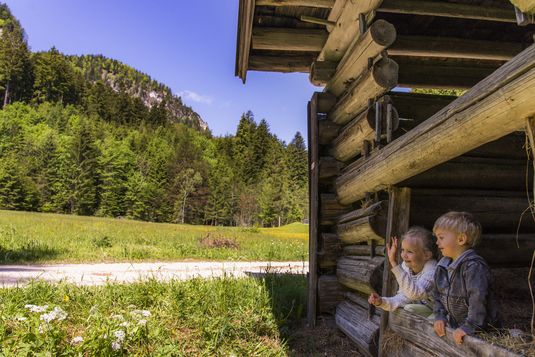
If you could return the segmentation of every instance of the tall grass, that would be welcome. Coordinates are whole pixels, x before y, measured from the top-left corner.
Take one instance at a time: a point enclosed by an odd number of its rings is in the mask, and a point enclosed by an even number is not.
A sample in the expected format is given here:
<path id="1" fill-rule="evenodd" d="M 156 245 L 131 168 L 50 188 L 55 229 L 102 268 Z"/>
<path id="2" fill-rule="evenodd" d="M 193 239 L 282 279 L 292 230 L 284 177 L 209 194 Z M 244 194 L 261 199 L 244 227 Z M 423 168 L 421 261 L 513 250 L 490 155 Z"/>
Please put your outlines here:
<path id="1" fill-rule="evenodd" d="M 284 331 L 291 322 L 304 316 L 306 284 L 304 276 L 282 276 L 268 275 L 261 278 L 230 279 L 226 278 L 206 280 L 174 281 L 166 283 L 150 281 L 127 285 L 110 285 L 98 287 L 78 287 L 67 284 L 51 285 L 44 283 L 33 283 L 26 287 L 0 290 L 0 338 L 2 355 L 35 355 L 46 352 L 56 355 L 99 355 L 210 356 L 219 355 L 232 356 L 281 356 L 287 353 Z M 56 319 L 47 324 L 41 316 L 47 312 L 32 312 L 25 308 L 29 304 L 40 306 L 48 305 L 47 311 L 58 308 L 67 313 L 65 320 Z"/>
<path id="2" fill-rule="evenodd" d="M 278 261 L 307 259 L 308 227 L 299 223 L 277 228 L 248 228 L 200 226 L 142 222 L 123 219 L 116 219 L 11 211 L 0 211 L 0 263 L 29 262 L 109 262 L 154 260 L 165 261 L 189 259 L 206 260 L 271 260 Z M 231 240 L 237 244 L 227 247 L 207 246 L 201 242 L 207 237 L 213 237 L 223 240 Z"/>

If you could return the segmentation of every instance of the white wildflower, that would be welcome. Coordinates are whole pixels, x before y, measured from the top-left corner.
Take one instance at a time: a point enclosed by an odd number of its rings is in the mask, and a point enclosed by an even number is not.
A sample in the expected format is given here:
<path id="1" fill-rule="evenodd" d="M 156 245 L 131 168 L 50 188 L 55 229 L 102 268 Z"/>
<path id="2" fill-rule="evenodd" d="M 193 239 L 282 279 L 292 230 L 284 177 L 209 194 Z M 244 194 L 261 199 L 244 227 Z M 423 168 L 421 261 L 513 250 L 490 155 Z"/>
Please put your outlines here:
<path id="1" fill-rule="evenodd" d="M 54 320 L 62 321 L 63 320 L 68 316 L 66 312 L 60 308 L 56 306 L 53 310 L 48 313 L 42 314 L 39 319 L 48 323 Z"/>
<path id="2" fill-rule="evenodd" d="M 27 319 L 26 317 L 22 317 L 18 316 L 20 317 L 15 317 L 15 320 L 18 321 L 26 321 Z"/>
<path id="3" fill-rule="evenodd" d="M 74 337 L 71 341 L 72 346 L 73 345 L 83 342 L 84 340 L 82 336 L 78 336 Z"/>
<path id="4" fill-rule="evenodd" d="M 138 321 L 138 325 L 139 325 L 143 326 L 147 324 L 147 320 L 145 319 L 141 319 Z"/>
<path id="5" fill-rule="evenodd" d="M 117 351 L 121 349 L 121 344 L 119 343 L 114 341 L 114 342 L 111 343 L 111 346 L 114 351 Z"/>
<path id="6" fill-rule="evenodd" d="M 147 310 L 133 310 L 132 312 L 131 310 L 131 315 L 132 315 L 136 317 L 149 317 L 151 316 L 151 312 Z"/>
<path id="7" fill-rule="evenodd" d="M 122 330 L 118 330 L 114 332 L 114 336 L 115 336 L 117 342 L 123 342 L 125 338 L 126 335 L 124 331 Z"/>
<path id="8" fill-rule="evenodd" d="M 127 329 L 130 325 L 130 323 L 126 321 L 124 322 L 123 322 L 119 325 L 122 327 L 126 327 Z"/>
<path id="9" fill-rule="evenodd" d="M 132 305 L 130 305 L 126 308 L 131 309 L 136 309 L 136 305 L 130 304 Z"/>
<path id="10" fill-rule="evenodd" d="M 29 312 L 36 312 L 38 313 L 47 311 L 48 307 L 48 305 L 41 306 L 30 304 L 28 304 L 24 306 L 31 311 Z"/>
<path id="11" fill-rule="evenodd" d="M 119 320 L 124 321 L 124 316 L 120 314 L 114 314 L 116 315 L 112 315 L 111 318 L 115 320 Z"/>
<path id="12" fill-rule="evenodd" d="M 46 324 L 40 324 L 38 330 L 39 333 L 44 333 L 48 331 L 49 330 L 49 326 L 45 323 Z"/>

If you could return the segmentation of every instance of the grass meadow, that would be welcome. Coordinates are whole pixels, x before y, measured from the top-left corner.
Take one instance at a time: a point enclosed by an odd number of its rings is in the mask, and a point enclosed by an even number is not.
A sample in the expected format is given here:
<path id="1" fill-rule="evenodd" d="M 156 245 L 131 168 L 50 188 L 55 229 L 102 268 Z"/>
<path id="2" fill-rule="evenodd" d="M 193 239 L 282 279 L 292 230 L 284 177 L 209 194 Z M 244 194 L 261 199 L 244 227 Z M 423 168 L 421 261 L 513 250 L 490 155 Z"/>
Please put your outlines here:
<path id="1" fill-rule="evenodd" d="M 250 228 L 199 226 L 144 222 L 130 220 L 2 210 L 0 214 L 0 264 L 19 263 L 79 263 L 100 262 L 196 260 L 273 261 L 308 260 L 308 226 L 300 223 L 274 228 Z"/>
<path id="2" fill-rule="evenodd" d="M 59 355 L 64 356 L 118 356 L 122 355 L 145 356 L 280 356 L 288 354 L 287 338 L 292 323 L 304 317 L 306 301 L 306 278 L 301 275 L 267 275 L 260 278 L 231 279 L 227 278 L 166 282 L 148 281 L 125 285 L 118 284 L 95 287 L 79 287 L 67 284 L 52 285 L 36 282 L 22 288 L 0 289 L 0 326 L 1 356 Z"/>

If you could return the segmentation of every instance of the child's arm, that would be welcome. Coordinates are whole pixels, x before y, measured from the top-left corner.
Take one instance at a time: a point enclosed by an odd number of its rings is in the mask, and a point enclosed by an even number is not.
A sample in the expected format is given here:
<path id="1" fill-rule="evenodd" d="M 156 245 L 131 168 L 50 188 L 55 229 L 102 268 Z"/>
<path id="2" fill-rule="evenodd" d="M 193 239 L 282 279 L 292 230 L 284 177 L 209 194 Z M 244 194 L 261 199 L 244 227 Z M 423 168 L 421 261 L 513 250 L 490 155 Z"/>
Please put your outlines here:
<path id="1" fill-rule="evenodd" d="M 369 298 L 368 302 L 386 311 L 392 311 L 396 310 L 399 306 L 404 305 L 412 301 L 402 293 L 398 292 L 398 294 L 392 297 L 381 297 L 376 293 L 372 293 Z"/>
<path id="2" fill-rule="evenodd" d="M 491 276 L 488 268 L 484 263 L 475 261 L 477 262 L 468 262 L 466 268 L 462 277 L 464 280 L 468 297 L 468 314 L 466 320 L 458 327 L 461 329 L 467 334 L 474 334 L 477 330 L 482 329 L 485 325 L 487 314 L 487 299 Z"/>
<path id="3" fill-rule="evenodd" d="M 434 284 L 432 291 L 432 296 L 434 301 L 433 308 L 433 312 L 435 316 L 434 329 L 437 335 L 441 337 L 445 335 L 445 330 L 447 319 L 446 317 L 447 313 L 445 308 L 440 298 L 440 294 L 438 290 Z"/>
<path id="4" fill-rule="evenodd" d="M 422 299 L 426 298 L 431 291 L 433 287 L 434 283 L 433 279 L 434 275 L 434 271 L 431 269 L 424 272 L 420 278 L 416 281 L 413 280 L 407 272 L 402 269 L 401 265 L 399 265 L 393 268 L 392 267 L 392 272 L 395 276 L 399 286 L 399 290 L 405 294 L 409 299 L 414 300 Z"/>

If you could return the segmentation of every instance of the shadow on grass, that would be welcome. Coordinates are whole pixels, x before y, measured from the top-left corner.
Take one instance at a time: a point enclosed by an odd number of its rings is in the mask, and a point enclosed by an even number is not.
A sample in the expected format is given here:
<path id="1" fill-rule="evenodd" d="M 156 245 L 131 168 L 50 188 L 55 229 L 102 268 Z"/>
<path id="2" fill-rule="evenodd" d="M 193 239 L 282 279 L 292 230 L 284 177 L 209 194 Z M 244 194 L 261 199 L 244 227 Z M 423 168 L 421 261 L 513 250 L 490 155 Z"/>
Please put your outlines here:
<path id="1" fill-rule="evenodd" d="M 42 244 L 30 242 L 23 246 L 13 249 L 7 249 L 1 246 L 0 247 L 0 264 L 25 263 L 42 261 L 43 260 L 48 260 L 57 257 L 61 252 L 56 249 L 50 247 Z"/>
<path id="2" fill-rule="evenodd" d="M 272 311 L 279 327 L 280 332 L 283 337 L 288 337 L 292 327 L 306 317 L 307 297 L 307 278 L 305 274 L 282 273 L 246 273 L 250 276 L 259 279 L 266 289 L 270 296 Z"/>

